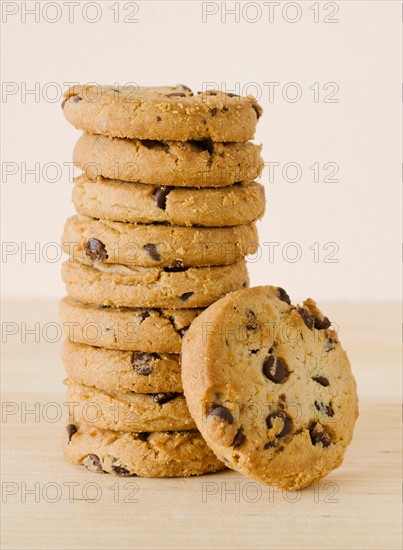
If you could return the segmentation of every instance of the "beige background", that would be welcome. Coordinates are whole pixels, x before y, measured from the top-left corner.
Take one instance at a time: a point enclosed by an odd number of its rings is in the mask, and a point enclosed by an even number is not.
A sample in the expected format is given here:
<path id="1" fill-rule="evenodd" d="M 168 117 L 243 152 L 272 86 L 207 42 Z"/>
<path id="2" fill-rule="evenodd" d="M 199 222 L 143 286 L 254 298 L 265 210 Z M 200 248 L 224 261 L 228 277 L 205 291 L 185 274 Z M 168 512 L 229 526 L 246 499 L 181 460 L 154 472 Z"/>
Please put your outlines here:
<path id="1" fill-rule="evenodd" d="M 301 19 L 293 24 L 285 20 L 296 16 L 292 7 L 282 15 L 283 4 L 275 10 L 274 21 L 270 23 L 267 5 L 254 2 L 243 4 L 239 22 L 221 11 L 202 22 L 202 2 L 138 2 L 137 23 L 115 22 L 110 1 L 97 2 L 102 14 L 97 23 L 84 22 L 81 4 L 76 10 L 74 23 L 68 23 L 68 8 L 60 2 L 60 22 L 46 22 L 56 16 L 55 7 L 38 13 L 37 22 L 28 14 L 25 21 L 21 2 L 4 3 L 18 8 L 18 13 L 9 16 L 2 29 L 3 95 L 2 139 L 3 167 L 2 198 L 2 239 L 18 253 L 2 258 L 3 296 L 57 297 L 65 293 L 59 276 L 60 262 L 45 261 L 44 256 L 56 253 L 47 243 L 58 241 L 65 218 L 72 213 L 68 164 L 78 133 L 66 123 L 58 102 L 52 102 L 55 92 L 68 82 L 135 83 L 146 85 L 183 82 L 198 90 L 208 82 L 223 83 L 224 90 L 259 91 L 265 112 L 255 139 L 264 144 L 265 161 L 299 164 L 303 173 L 299 182 L 284 182 L 278 167 L 272 184 L 267 169 L 261 180 L 267 184 L 268 210 L 259 227 L 261 243 L 278 242 L 273 262 L 265 245 L 261 257 L 250 265 L 252 284 L 281 284 L 295 300 L 311 295 L 321 300 L 365 301 L 394 300 L 399 298 L 400 252 L 399 222 L 400 196 L 400 107 L 401 103 L 400 63 L 401 6 L 399 2 L 338 2 L 337 23 L 323 23 L 324 16 L 332 14 L 321 4 L 318 23 L 314 23 L 313 2 L 299 2 Z M 336 183 L 313 182 L 312 164 L 334 162 L 340 166 Z M 297 82 L 302 92 L 301 100 L 291 103 L 282 98 L 281 91 L 288 82 Z M 323 103 L 323 86 L 332 81 L 338 85 L 337 103 Z M 338 245 L 337 263 L 323 262 L 324 246 L 332 241 Z M 296 242 L 302 255 L 298 262 L 285 261 L 280 251 L 294 252 L 289 242 Z M 120 20 L 129 14 L 131 2 L 120 2 Z M 315 104 L 310 86 L 319 82 L 320 101 Z M 271 103 L 267 82 L 280 82 Z M 24 167 L 31 169 L 38 163 L 40 176 L 24 175 Z M 322 253 L 316 264 L 311 247 L 316 241 Z M 24 246 L 31 250 L 36 244 L 39 254 L 23 257 Z M 39 96 L 25 95 L 23 90 L 36 88 Z M 222 3 L 209 2 L 209 9 L 221 10 Z M 57 178 L 55 172 L 52 162 L 62 167 Z M 257 17 L 256 5 L 261 11 L 260 21 L 250 22 Z M 4 173 L 11 169 L 18 171 L 13 177 Z M 96 13 L 90 9 L 85 14 L 89 19 Z"/>

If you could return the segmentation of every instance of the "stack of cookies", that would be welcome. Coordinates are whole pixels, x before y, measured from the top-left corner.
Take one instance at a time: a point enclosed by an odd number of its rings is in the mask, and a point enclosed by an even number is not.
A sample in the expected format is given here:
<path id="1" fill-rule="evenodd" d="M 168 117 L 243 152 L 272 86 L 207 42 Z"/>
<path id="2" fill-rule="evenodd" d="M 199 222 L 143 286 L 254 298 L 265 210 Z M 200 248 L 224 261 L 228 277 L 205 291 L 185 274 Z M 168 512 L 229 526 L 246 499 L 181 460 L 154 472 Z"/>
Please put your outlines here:
<path id="1" fill-rule="evenodd" d="M 259 147 L 251 142 L 262 109 L 254 99 L 216 91 L 194 94 L 185 86 L 150 88 L 91 86 L 75 86 L 68 91 L 63 106 L 65 117 L 77 128 L 84 131 L 74 149 L 74 162 L 83 172 L 75 181 L 73 200 L 78 214 L 67 220 L 62 239 L 63 250 L 70 256 L 61 269 L 68 296 L 61 302 L 61 318 L 67 337 L 63 350 L 63 360 L 67 375 L 69 418 L 64 448 L 67 460 L 97 472 L 107 472 L 118 475 L 185 476 L 215 471 L 224 467 L 203 440 L 189 412 L 183 393 L 180 359 L 182 338 L 193 320 L 208 306 L 228 293 L 249 286 L 245 256 L 257 252 L 258 243 L 255 221 L 263 215 L 265 206 L 263 186 L 253 181 L 260 175 L 263 165 Z"/>

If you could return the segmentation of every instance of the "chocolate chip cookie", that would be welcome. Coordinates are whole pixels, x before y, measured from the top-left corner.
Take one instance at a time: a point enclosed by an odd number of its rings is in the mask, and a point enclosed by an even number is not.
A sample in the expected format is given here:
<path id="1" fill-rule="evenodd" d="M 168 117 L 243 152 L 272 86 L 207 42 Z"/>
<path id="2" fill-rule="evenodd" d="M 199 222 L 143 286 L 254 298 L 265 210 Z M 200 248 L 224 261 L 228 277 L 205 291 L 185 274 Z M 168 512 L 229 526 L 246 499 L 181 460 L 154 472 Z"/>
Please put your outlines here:
<path id="1" fill-rule="evenodd" d="M 225 467 L 216 457 L 197 430 L 187 431 L 143 433 L 116 432 L 99 429 L 85 423 L 73 421 L 67 425 L 63 440 L 64 453 L 67 460 L 72 463 L 85 466 L 89 471 L 99 473 L 108 473 L 119 476 L 166 477 L 184 477 L 214 472 Z"/>
<path id="2" fill-rule="evenodd" d="M 262 113 L 262 108 L 252 96 L 242 97 L 235 94 L 216 91 L 207 91 L 195 94 L 186 86 L 181 85 L 161 87 L 139 87 L 135 85 L 121 86 L 87 86 L 72 86 L 66 93 L 62 106 L 67 120 L 74 126 L 89 133 L 149 140 L 177 140 L 182 141 L 211 139 L 215 141 L 241 142 L 253 138 L 257 122 Z"/>
<path id="3" fill-rule="evenodd" d="M 216 187 L 227 186 L 237 182 L 251 182 L 260 176 L 263 166 L 263 161 L 260 154 L 261 147 L 250 142 L 240 143 L 216 143 L 208 141 L 195 142 L 151 141 L 143 141 L 132 139 L 109 138 L 102 135 L 83 134 L 76 144 L 73 154 L 74 163 L 78 166 L 92 179 L 102 176 L 109 178 L 162 186 L 199 187 Z"/>
<path id="4" fill-rule="evenodd" d="M 68 376 L 75 383 L 88 386 L 93 386 L 105 391 L 148 393 L 178 393 L 183 392 L 181 377 L 180 356 L 176 354 L 167 354 L 153 352 L 113 350 L 72 342 L 65 340 L 62 350 L 62 360 Z"/>
<path id="5" fill-rule="evenodd" d="M 60 310 L 60 317 L 63 330 L 67 338 L 73 342 L 116 350 L 124 350 L 157 353 L 180 354 L 182 339 L 191 323 L 203 310 L 199 309 L 155 309 L 133 308 L 118 308 L 85 304 L 68 297 L 61 299 Z"/>
<path id="6" fill-rule="evenodd" d="M 116 264 L 128 264 L 147 267 L 166 267 L 179 271 L 186 269 L 182 266 L 203 266 L 226 265 L 237 263 L 247 255 L 256 253 L 258 246 L 258 238 L 255 224 L 226 227 L 202 227 L 194 228 L 168 225 L 134 224 L 95 219 L 80 215 L 74 215 L 66 221 L 62 238 L 62 247 L 65 253 L 78 260 Z"/>
<path id="7" fill-rule="evenodd" d="M 206 307 L 229 292 L 247 287 L 249 282 L 245 260 L 234 265 L 192 268 L 150 268 L 130 266 L 118 264 L 105 264 L 99 263 L 87 264 L 77 261 L 67 261 L 62 266 L 62 276 L 69 296 L 80 301 L 104 306 L 148 308 L 197 308 Z"/>
<path id="8" fill-rule="evenodd" d="M 228 466 L 256 480 L 291 490 L 297 490 L 317 481 L 341 464 L 347 447 L 351 441 L 358 410 L 356 386 L 349 361 L 328 318 L 323 315 L 311 299 L 306 300 L 302 306 L 293 306 L 286 292 L 280 288 L 267 286 L 254 288 L 232 293 L 215 303 L 196 319 L 185 337 L 182 352 L 182 373 L 184 389 L 190 411 L 201 433 L 218 457 L 223 458 Z"/>
<path id="9" fill-rule="evenodd" d="M 129 432 L 172 431 L 194 429 L 195 425 L 189 413 L 183 393 L 170 392 L 146 394 L 127 392 L 118 392 L 111 390 L 104 390 L 74 383 L 70 378 L 65 381 L 68 386 L 66 401 L 69 417 L 86 422 L 98 428 Z"/>
<path id="10" fill-rule="evenodd" d="M 217 227 L 249 224 L 263 216 L 265 208 L 265 198 L 264 187 L 258 183 L 243 183 L 217 188 L 185 188 L 165 186 L 157 186 L 106 179 L 100 176 L 93 181 L 83 175 L 75 179 L 72 199 L 78 213 L 91 217 L 112 221 L 136 223 L 167 223 L 179 226 L 194 226 Z"/>

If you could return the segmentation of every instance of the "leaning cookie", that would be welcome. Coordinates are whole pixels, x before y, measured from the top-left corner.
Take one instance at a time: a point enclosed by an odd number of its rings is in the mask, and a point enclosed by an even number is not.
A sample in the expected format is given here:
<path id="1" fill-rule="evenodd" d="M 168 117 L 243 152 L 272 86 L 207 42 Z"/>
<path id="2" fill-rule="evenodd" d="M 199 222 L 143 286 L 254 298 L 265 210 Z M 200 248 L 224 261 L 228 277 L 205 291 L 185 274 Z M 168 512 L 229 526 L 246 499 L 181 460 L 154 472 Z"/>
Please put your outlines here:
<path id="1" fill-rule="evenodd" d="M 93 386 L 105 391 L 148 393 L 174 392 L 176 393 L 183 392 L 181 377 L 180 356 L 176 354 L 164 354 L 152 352 L 113 350 L 72 342 L 65 340 L 62 350 L 62 358 L 64 367 L 68 376 L 74 382 L 82 385 Z"/>
<path id="2" fill-rule="evenodd" d="M 265 198 L 264 187 L 258 183 L 241 183 L 218 188 L 190 188 L 170 187 L 165 185 L 155 186 L 137 183 L 106 179 L 100 176 L 93 181 L 83 175 L 75 179 L 72 198 L 77 212 L 90 217 L 112 221 L 136 223 L 167 223 L 179 226 L 195 226 L 214 227 L 250 224 L 263 216 L 265 208 Z"/>
<path id="3" fill-rule="evenodd" d="M 247 287 L 249 282 L 245 260 L 233 265 L 193 268 L 178 270 L 167 268 L 150 268 L 101 263 L 87 264 L 77 261 L 66 261 L 62 266 L 62 276 L 68 295 L 76 300 L 102 306 L 152 308 L 201 308 L 209 305 L 229 292 Z"/>
<path id="4" fill-rule="evenodd" d="M 242 97 L 235 94 L 215 91 L 206 91 L 194 95 L 190 88 L 180 85 L 173 87 L 139 87 L 135 85 L 117 86 L 76 86 L 67 90 L 62 107 L 67 120 L 74 126 L 89 133 L 103 134 L 109 136 L 128 137 L 149 140 L 161 140 L 168 139 L 181 141 L 211 139 L 215 141 L 241 142 L 253 138 L 257 121 L 262 113 L 262 108 L 252 96 Z"/>
<path id="5" fill-rule="evenodd" d="M 218 460 L 197 430 L 169 432 L 139 433 L 128 433 L 103 430 L 81 422 L 74 421 L 66 426 L 66 431 L 63 441 L 64 454 L 67 461 L 71 463 L 85 466 L 89 471 L 99 473 L 108 473 L 119 476 L 166 477 L 184 477 L 214 472 L 222 469 L 226 466 Z"/>
<path id="6" fill-rule="evenodd" d="M 234 143 L 151 141 L 143 141 L 132 139 L 109 138 L 101 135 L 83 134 L 76 144 L 73 154 L 73 160 L 92 180 L 101 175 L 108 178 L 155 185 L 164 185 L 184 187 L 218 187 L 227 186 L 237 182 L 251 182 L 260 176 L 263 166 L 263 161 L 260 154 L 261 147 L 250 142 Z"/>
<path id="7" fill-rule="evenodd" d="M 258 246 L 258 238 L 255 224 L 226 227 L 193 228 L 179 226 L 144 224 L 133 224 L 95 219 L 80 215 L 76 215 L 67 219 L 62 237 L 62 249 L 77 260 L 115 264 L 128 264 L 147 267 L 166 267 L 178 272 L 184 270 L 184 266 L 207 266 L 235 264 L 248 255 L 256 253 Z"/>
<path id="8" fill-rule="evenodd" d="M 180 354 L 182 339 L 191 323 L 203 310 L 199 309 L 169 309 L 121 308 L 100 306 L 83 303 L 66 296 L 60 302 L 60 316 L 63 332 L 70 341 L 83 344 L 116 350 L 125 350 L 149 353 L 157 353 Z"/>
<path id="9" fill-rule="evenodd" d="M 65 405 L 68 409 L 69 416 L 90 424 L 97 428 L 128 432 L 171 431 L 195 429 L 195 424 L 189 413 L 183 394 L 166 392 L 149 394 L 109 391 L 74 383 L 70 378 L 65 381 L 68 387 Z"/>
<path id="10" fill-rule="evenodd" d="M 214 452 L 232 468 L 256 480 L 291 490 L 297 490 L 316 482 L 341 464 L 347 447 L 351 441 L 358 410 L 356 385 L 347 356 L 340 344 L 336 333 L 311 299 L 306 300 L 302 306 L 293 307 L 284 289 L 273 287 L 258 287 L 233 293 L 215 303 L 196 319 L 185 337 L 182 350 L 182 373 L 184 390 L 189 408 L 198 428 Z"/>

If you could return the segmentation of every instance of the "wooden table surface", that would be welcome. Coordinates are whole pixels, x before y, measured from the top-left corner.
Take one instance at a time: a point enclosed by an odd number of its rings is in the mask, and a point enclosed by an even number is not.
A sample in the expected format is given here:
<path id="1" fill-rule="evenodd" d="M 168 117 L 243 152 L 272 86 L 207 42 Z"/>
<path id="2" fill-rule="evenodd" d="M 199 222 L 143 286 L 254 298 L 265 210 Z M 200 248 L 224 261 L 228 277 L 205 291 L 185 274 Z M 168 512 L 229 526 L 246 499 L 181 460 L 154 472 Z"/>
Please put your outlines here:
<path id="1" fill-rule="evenodd" d="M 189 479 L 116 478 L 106 475 L 97 475 L 64 462 L 60 446 L 64 388 L 61 383 L 63 371 L 59 357 L 60 341 L 57 324 L 57 304 L 53 302 L 8 301 L 3 304 L 2 392 L 2 549 L 53 549 L 206 548 L 378 548 L 401 548 L 400 363 L 401 322 L 399 306 L 391 304 L 320 304 L 331 319 L 338 324 L 342 341 L 349 354 L 357 380 L 360 397 L 360 414 L 354 439 L 342 466 L 315 486 L 298 493 L 288 493 L 257 484 L 231 471 Z"/>

